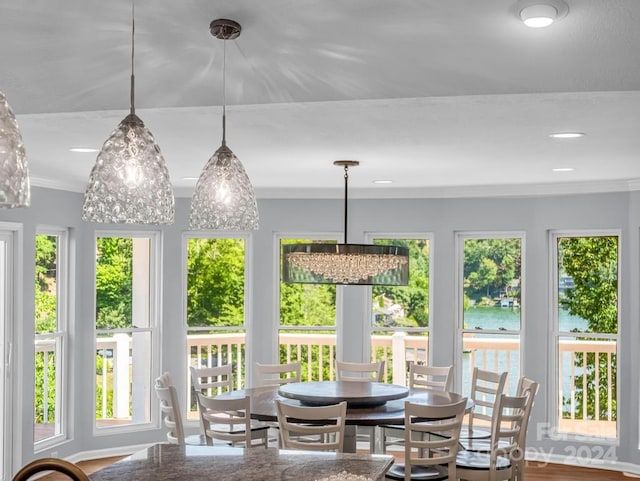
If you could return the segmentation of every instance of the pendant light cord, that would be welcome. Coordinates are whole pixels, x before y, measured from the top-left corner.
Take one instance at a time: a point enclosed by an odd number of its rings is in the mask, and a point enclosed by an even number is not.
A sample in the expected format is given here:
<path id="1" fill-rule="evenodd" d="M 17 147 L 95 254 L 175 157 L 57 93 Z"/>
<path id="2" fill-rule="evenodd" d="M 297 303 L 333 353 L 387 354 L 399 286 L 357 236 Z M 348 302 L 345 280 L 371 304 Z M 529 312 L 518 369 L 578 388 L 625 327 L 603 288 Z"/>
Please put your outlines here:
<path id="1" fill-rule="evenodd" d="M 226 146 L 226 45 L 227 41 L 226 36 L 223 41 L 223 104 L 222 127 L 222 146 Z"/>
<path id="2" fill-rule="evenodd" d="M 348 244 L 347 237 L 347 227 L 348 211 L 347 207 L 348 195 L 348 167 L 346 164 L 344 167 L 345 193 L 344 196 L 344 244 Z"/>
<path id="3" fill-rule="evenodd" d="M 135 97 L 135 86 L 134 63 L 134 56 L 135 34 L 135 0 L 132 0 L 132 21 L 131 44 L 131 81 L 130 104 L 130 113 L 135 116 L 135 103 L 134 105 Z"/>

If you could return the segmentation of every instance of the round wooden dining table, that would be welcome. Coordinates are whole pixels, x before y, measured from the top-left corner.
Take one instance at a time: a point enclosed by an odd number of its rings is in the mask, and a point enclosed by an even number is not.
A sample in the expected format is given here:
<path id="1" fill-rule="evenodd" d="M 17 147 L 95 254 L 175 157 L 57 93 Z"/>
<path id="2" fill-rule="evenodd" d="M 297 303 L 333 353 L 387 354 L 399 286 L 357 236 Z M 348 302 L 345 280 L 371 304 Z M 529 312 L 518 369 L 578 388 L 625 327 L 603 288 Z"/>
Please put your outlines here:
<path id="1" fill-rule="evenodd" d="M 329 404 L 346 400 L 347 408 L 344 449 L 345 452 L 356 452 L 355 426 L 404 425 L 404 402 L 409 402 L 430 405 L 445 405 L 460 401 L 463 396 L 455 393 L 418 389 L 411 389 L 401 386 L 379 383 L 369 383 L 349 381 L 321 381 L 305 383 L 292 383 L 288 385 L 251 388 L 229 392 L 219 396 L 224 398 L 249 396 L 251 415 L 253 419 L 272 422 L 277 421 L 276 400 L 296 405 Z M 389 399 L 382 400 L 375 396 L 381 392 L 394 393 Z M 340 396 L 340 392 L 350 394 L 346 397 Z M 399 389 L 387 389 L 387 386 L 394 386 Z M 349 395 L 357 399 L 350 402 Z"/>

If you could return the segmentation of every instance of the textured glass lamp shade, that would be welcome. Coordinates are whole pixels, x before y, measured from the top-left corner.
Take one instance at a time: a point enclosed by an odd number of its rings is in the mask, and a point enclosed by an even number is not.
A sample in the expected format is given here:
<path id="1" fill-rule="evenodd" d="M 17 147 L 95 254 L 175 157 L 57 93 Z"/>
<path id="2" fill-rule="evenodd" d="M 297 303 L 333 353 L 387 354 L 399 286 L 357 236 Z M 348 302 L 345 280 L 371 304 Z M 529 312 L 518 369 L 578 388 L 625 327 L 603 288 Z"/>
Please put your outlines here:
<path id="1" fill-rule="evenodd" d="M 0 91 L 0 208 L 28 207 L 30 203 L 30 184 L 26 156 L 21 134 L 15 117 L 2 91 Z"/>
<path id="2" fill-rule="evenodd" d="M 175 213 L 175 201 L 167 167 L 159 147 L 150 131 L 146 129 L 141 119 L 134 114 L 129 114 L 118 126 L 104 144 L 91 172 L 84 199 L 82 219 L 89 222 L 139 224 L 173 224 Z"/>
<path id="3" fill-rule="evenodd" d="M 208 230 L 245 231 L 258 229 L 258 213 L 256 200 L 252 185 L 241 162 L 224 143 L 207 162 L 197 182 L 191 204 L 190 223 L 190 230 Z"/>
<path id="4" fill-rule="evenodd" d="M 282 279 L 286 283 L 327 284 L 407 286 L 409 277 L 409 255 L 408 248 L 396 246 L 352 244 L 289 244 L 283 246 L 283 254 Z"/>

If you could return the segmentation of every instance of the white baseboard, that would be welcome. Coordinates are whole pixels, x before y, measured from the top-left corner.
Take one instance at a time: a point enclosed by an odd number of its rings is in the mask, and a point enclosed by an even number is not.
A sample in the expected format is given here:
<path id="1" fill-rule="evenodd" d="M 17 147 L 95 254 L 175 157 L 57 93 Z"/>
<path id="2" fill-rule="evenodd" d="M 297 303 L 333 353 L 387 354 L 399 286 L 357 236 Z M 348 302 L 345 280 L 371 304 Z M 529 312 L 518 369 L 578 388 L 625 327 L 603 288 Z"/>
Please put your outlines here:
<path id="1" fill-rule="evenodd" d="M 157 443 L 144 444 L 127 446 L 122 446 L 111 448 L 87 451 L 80 452 L 66 458 L 69 461 L 76 463 L 82 461 L 119 456 L 127 456 L 139 451 L 143 450 Z"/>

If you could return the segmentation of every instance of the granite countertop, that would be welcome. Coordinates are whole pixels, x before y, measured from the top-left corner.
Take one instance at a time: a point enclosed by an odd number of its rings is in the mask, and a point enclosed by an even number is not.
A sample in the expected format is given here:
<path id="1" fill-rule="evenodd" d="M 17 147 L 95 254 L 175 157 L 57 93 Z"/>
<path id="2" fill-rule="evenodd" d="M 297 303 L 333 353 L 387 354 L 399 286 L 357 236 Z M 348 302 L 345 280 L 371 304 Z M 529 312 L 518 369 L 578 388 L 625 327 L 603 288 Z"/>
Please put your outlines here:
<path id="1" fill-rule="evenodd" d="M 313 481 L 338 474 L 344 471 L 369 478 L 374 481 L 384 480 L 384 474 L 393 463 L 393 457 L 386 455 L 368 455 L 344 453 L 296 451 L 257 447 L 249 449 L 225 447 L 197 446 L 185 446 L 165 444 L 157 444 L 102 469 L 90 475 L 91 481 L 154 481 L 177 480 L 253 481 L 274 480 Z"/>

